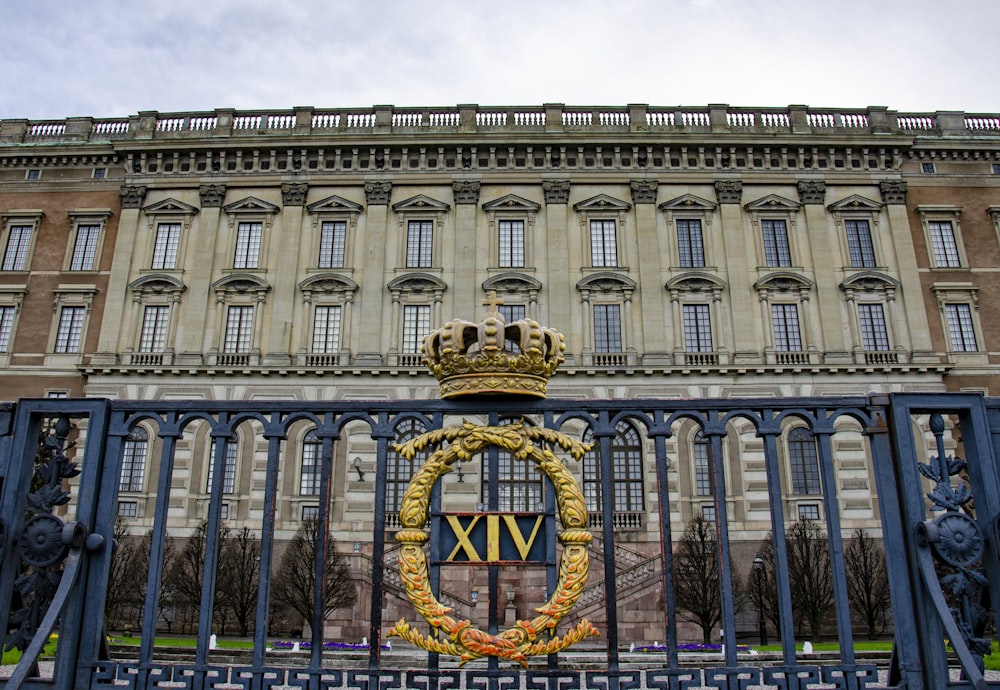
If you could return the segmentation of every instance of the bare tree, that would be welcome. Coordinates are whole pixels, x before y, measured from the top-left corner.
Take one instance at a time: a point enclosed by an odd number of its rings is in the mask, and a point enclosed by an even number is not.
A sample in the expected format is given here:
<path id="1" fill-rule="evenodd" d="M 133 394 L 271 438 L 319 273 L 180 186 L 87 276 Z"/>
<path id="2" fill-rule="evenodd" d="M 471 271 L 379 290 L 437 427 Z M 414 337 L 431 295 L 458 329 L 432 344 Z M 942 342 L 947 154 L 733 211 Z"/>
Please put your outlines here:
<path id="1" fill-rule="evenodd" d="M 708 644 L 712 642 L 712 632 L 721 619 L 720 581 L 717 544 L 714 526 L 697 515 L 687 526 L 677 545 L 673 558 L 675 590 L 675 605 L 681 618 L 695 623 L 702 628 L 703 643 Z"/>
<path id="2" fill-rule="evenodd" d="M 814 641 L 819 638 L 822 622 L 834 604 L 832 566 L 830 561 L 828 539 L 813 521 L 799 520 L 790 527 L 786 534 L 788 553 L 788 574 L 793 608 L 801 619 L 809 624 L 811 637 Z"/>
<path id="3" fill-rule="evenodd" d="M 773 631 L 780 634 L 780 617 L 778 607 L 777 591 L 774 570 L 774 557 L 773 536 L 769 533 L 765 540 L 761 543 L 757 555 L 762 560 L 760 572 L 755 570 L 748 574 L 745 590 L 745 595 L 757 610 L 762 613 L 764 618 L 770 625 Z"/>
<path id="4" fill-rule="evenodd" d="M 220 556 L 219 571 L 219 581 L 225 583 L 226 595 L 223 602 L 231 611 L 236 621 L 241 636 L 247 636 L 255 618 L 259 581 L 260 542 L 246 526 L 231 536 Z"/>
<path id="5" fill-rule="evenodd" d="M 275 602 L 294 611 L 311 626 L 314 616 L 315 567 L 320 529 L 317 520 L 309 520 L 304 522 L 285 550 L 272 583 L 272 597 Z M 325 584 L 325 602 L 323 617 L 329 616 L 334 610 L 354 605 L 357 595 L 355 585 L 351 578 L 346 560 L 335 551 L 334 543 L 331 538 L 326 545 Z"/>
<path id="6" fill-rule="evenodd" d="M 176 595 L 176 601 L 179 605 L 187 608 L 192 615 L 200 609 L 202 587 L 207 536 L 207 521 L 203 521 L 186 541 L 183 548 L 175 557 L 169 569 L 170 588 Z M 226 606 L 227 588 L 217 586 L 213 609 L 213 617 L 221 626 L 220 632 L 224 634 L 229 611 Z M 229 528 L 224 525 L 220 528 L 219 541 L 219 553 L 226 549 L 230 534 Z"/>
<path id="7" fill-rule="evenodd" d="M 884 550 L 862 529 L 858 527 L 852 535 L 844 554 L 844 560 L 847 578 L 848 598 L 853 611 L 866 623 L 868 639 L 875 639 L 879 631 L 879 619 L 884 620 L 884 615 L 890 605 L 889 585 Z"/>
<path id="8" fill-rule="evenodd" d="M 119 515 L 115 521 L 113 531 L 114 546 L 110 566 L 105 605 L 105 616 L 108 629 L 120 630 L 133 619 L 132 615 L 136 603 L 135 586 L 139 579 L 145 580 L 145 573 L 139 561 L 139 548 L 131 536 L 128 522 Z"/>

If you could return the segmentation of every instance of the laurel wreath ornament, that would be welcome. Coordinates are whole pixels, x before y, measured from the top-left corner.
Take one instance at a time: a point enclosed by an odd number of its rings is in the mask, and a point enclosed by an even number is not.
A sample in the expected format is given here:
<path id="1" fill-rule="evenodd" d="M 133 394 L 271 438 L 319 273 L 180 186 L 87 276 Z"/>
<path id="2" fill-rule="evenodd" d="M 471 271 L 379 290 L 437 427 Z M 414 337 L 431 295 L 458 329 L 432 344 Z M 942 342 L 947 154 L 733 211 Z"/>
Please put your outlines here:
<path id="1" fill-rule="evenodd" d="M 395 537 L 400 544 L 399 569 L 406 594 L 419 613 L 438 634 L 426 637 L 401 618 L 387 633 L 428 651 L 460 657 L 460 665 L 477 658 L 495 656 L 512 660 L 527 667 L 527 657 L 555 653 L 600 632 L 584 618 L 562 636 L 554 635 L 558 623 L 573 607 L 582 593 L 589 571 L 588 546 L 593 537 L 586 529 L 587 513 L 584 495 L 569 470 L 548 447 L 557 446 L 579 461 L 591 446 L 575 440 L 557 431 L 529 426 L 522 421 L 503 426 L 483 426 L 464 421 L 462 425 L 429 432 L 393 448 L 410 462 L 424 448 L 440 446 L 414 474 L 403 497 L 400 512 L 401 529 Z M 539 614 L 531 620 L 519 620 L 510 628 L 494 635 L 477 628 L 468 620 L 458 620 L 448 614 L 453 610 L 438 601 L 431 589 L 424 546 L 429 538 L 424 530 L 432 488 L 440 478 L 453 470 L 454 462 L 468 460 L 492 445 L 510 452 L 516 460 L 532 462 L 553 484 L 563 530 L 557 537 L 563 545 L 556 588 L 548 601 L 535 611 Z"/>

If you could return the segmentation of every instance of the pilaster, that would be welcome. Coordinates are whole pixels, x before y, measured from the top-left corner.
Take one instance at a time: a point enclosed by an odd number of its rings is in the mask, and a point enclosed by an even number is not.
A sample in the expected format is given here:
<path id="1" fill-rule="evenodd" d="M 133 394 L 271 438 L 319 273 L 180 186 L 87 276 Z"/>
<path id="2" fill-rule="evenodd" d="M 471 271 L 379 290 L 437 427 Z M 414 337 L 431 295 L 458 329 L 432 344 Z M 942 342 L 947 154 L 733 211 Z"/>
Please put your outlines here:
<path id="1" fill-rule="evenodd" d="M 446 229 L 447 244 L 443 247 L 444 251 L 442 256 L 454 256 L 454 280 L 444 279 L 455 288 L 449 291 L 455 314 L 470 315 L 478 314 L 481 306 L 481 283 L 486 277 L 478 275 L 477 266 L 477 255 L 482 255 L 478 245 L 485 241 L 487 253 L 492 239 L 488 232 L 481 232 L 477 225 L 477 214 L 480 191 L 480 182 L 476 180 L 453 181 L 454 203 L 454 226 Z M 487 263 L 478 264 L 484 268 L 490 264 L 487 258 Z"/>
<path id="2" fill-rule="evenodd" d="M 274 274 L 269 276 L 272 287 L 268 302 L 270 322 L 264 342 L 264 363 L 272 365 L 287 365 L 291 363 L 293 321 L 292 316 L 296 312 L 298 267 L 300 242 L 309 234 L 303 226 L 303 205 L 305 198 L 305 190 L 293 189 L 294 197 L 284 191 L 287 186 L 297 187 L 301 185 L 283 185 L 282 189 L 285 205 L 272 226 L 272 236 L 268 244 L 277 250 L 271 253 L 275 258 Z M 261 325 L 264 325 L 263 315 L 258 315 Z M 302 326 L 312 321 L 307 319 L 301 322 Z M 299 198 L 301 190 L 301 201 L 295 203 Z"/>
<path id="3" fill-rule="evenodd" d="M 570 184 L 568 180 L 543 181 L 545 201 L 545 254 L 548 263 L 547 278 L 543 291 L 548 295 L 540 300 L 539 322 L 548 324 L 566 334 L 568 343 L 583 343 L 580 337 L 579 310 L 570 307 L 578 303 L 574 290 L 574 281 L 567 270 L 557 268 L 572 266 L 569 251 L 569 235 L 578 228 L 570 228 L 570 221 L 567 214 L 567 203 L 569 199 Z"/>
<path id="4" fill-rule="evenodd" d="M 635 233 L 627 233 L 635 237 L 635 245 L 628 243 L 633 250 L 638 269 L 638 305 L 631 305 L 636 311 L 636 317 L 632 321 L 634 332 L 627 333 L 629 344 L 642 355 L 642 363 L 652 365 L 669 365 L 670 358 L 667 352 L 665 312 L 662 306 L 665 298 L 662 277 L 669 268 L 663 264 L 663 259 L 669 255 L 666 245 L 666 234 L 657 225 L 657 184 L 655 180 L 631 180 L 635 219 Z M 641 328 L 634 327 L 636 323 L 641 324 Z"/>
<path id="5" fill-rule="evenodd" d="M 354 310 L 354 322 L 351 327 L 355 339 L 350 349 L 357 354 L 355 362 L 369 366 L 379 366 L 382 362 L 382 354 L 399 343 L 390 343 L 390 323 L 389 296 L 385 286 L 392 277 L 391 267 L 386 262 L 395 254 L 396 238 L 388 239 L 395 222 L 389 218 L 388 205 L 391 183 L 377 181 L 365 183 L 368 206 L 359 225 L 358 240 L 355 244 L 353 264 L 358 272 L 357 282 L 366 288 L 359 291 L 358 309 Z"/>

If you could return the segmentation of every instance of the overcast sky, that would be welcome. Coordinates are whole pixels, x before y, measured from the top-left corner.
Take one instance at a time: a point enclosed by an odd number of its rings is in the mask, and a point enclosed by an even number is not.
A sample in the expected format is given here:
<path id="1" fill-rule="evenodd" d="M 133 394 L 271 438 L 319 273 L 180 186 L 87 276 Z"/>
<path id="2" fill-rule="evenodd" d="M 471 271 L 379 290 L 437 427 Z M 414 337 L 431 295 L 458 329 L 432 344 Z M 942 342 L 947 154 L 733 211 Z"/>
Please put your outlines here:
<path id="1" fill-rule="evenodd" d="M 240 109 L 288 109 L 299 104 L 328 108 L 394 104 L 399 106 L 524 105 L 558 102 L 574 105 L 685 105 L 784 106 L 791 104 L 846 108 L 880 104 L 899 111 L 959 110 L 1000 113 L 999 0 L 823 0 L 367 0 L 0 0 L 0 20 L 5 38 L 0 44 L 0 118 L 44 119 L 77 116 L 116 117 L 153 109 L 162 112 L 203 111 L 225 106 Z"/>

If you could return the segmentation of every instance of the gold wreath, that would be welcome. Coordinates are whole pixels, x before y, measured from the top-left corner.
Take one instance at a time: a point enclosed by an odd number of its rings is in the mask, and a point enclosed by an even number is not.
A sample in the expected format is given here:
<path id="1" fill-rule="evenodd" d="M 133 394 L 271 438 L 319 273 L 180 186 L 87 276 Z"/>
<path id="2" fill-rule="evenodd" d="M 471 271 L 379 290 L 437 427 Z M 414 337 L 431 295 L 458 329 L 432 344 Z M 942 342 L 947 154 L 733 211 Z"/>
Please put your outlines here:
<path id="1" fill-rule="evenodd" d="M 600 633 L 584 618 L 564 635 L 539 640 L 542 631 L 553 632 L 561 619 L 570 611 L 582 593 L 589 571 L 588 545 L 593 537 L 586 529 L 587 517 L 586 503 L 582 491 L 566 467 L 547 446 L 554 443 L 578 461 L 591 447 L 556 431 L 528 426 L 521 421 L 505 426 L 480 426 L 464 421 L 462 425 L 425 433 L 394 449 L 410 461 L 424 448 L 447 441 L 449 447 L 436 450 L 413 476 L 402 499 L 400 521 L 403 528 L 395 537 L 400 544 L 399 571 L 408 598 L 433 629 L 444 632 L 447 636 L 426 637 L 401 618 L 388 632 L 426 650 L 461 657 L 460 665 L 470 660 L 487 656 L 503 657 L 527 665 L 527 657 L 558 652 L 585 638 Z M 452 609 L 440 603 L 431 590 L 423 545 L 429 540 L 424 528 L 433 486 L 457 461 L 469 459 L 490 445 L 510 452 L 518 460 L 531 459 L 553 484 L 563 530 L 557 537 L 564 547 L 560 558 L 558 583 L 550 599 L 535 611 L 540 614 L 530 621 L 518 620 L 514 626 L 494 636 L 473 626 L 469 620 L 457 620 L 448 615 Z"/>

